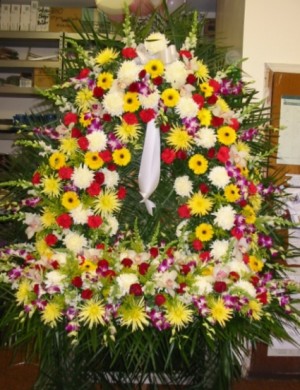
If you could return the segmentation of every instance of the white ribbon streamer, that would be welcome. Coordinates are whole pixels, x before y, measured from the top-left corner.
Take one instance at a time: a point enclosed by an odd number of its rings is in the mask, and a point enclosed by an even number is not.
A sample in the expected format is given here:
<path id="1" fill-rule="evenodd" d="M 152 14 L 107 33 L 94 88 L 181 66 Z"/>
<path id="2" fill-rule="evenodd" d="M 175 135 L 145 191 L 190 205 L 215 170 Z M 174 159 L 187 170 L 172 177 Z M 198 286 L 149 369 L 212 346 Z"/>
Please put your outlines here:
<path id="1" fill-rule="evenodd" d="M 153 59 L 157 59 L 161 60 L 164 64 L 169 64 L 177 60 L 179 55 L 174 44 L 167 47 L 163 50 L 157 53 L 152 55 L 148 52 L 143 44 L 139 44 L 137 48 L 137 52 L 138 56 L 137 58 L 137 62 L 144 65 L 145 64 L 150 60 Z"/>
<path id="2" fill-rule="evenodd" d="M 148 200 L 157 187 L 159 183 L 160 177 L 160 167 L 161 163 L 160 152 L 161 147 L 160 144 L 160 132 L 153 118 L 147 125 L 145 138 L 140 167 L 138 178 L 138 181 L 140 192 L 143 198 L 140 202 L 144 202 L 147 210 L 150 215 L 153 215 L 153 208 L 155 207 L 155 203 L 150 200 Z"/>

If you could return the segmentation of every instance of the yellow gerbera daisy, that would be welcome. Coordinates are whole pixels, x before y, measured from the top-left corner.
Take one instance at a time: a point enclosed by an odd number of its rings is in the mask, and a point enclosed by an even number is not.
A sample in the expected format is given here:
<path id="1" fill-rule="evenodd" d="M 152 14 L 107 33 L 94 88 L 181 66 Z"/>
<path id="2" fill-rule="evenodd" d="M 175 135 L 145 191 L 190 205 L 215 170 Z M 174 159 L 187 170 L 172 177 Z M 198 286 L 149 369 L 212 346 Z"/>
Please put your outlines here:
<path id="1" fill-rule="evenodd" d="M 148 326 L 148 316 L 145 310 L 144 300 L 142 298 L 139 302 L 132 300 L 128 301 L 119 308 L 120 317 L 121 321 L 121 326 L 131 327 L 131 330 L 134 331 L 138 329 L 143 330 L 144 326 Z"/>
<path id="2" fill-rule="evenodd" d="M 97 170 L 103 166 L 104 162 L 102 158 L 100 157 L 98 152 L 93 152 L 89 151 L 85 154 L 84 159 L 84 161 L 87 166 L 91 169 L 93 170 Z"/>
<path id="3" fill-rule="evenodd" d="M 54 152 L 49 158 L 49 164 L 52 169 L 57 170 L 58 170 L 65 165 L 66 160 L 65 155 L 59 152 Z"/>
<path id="4" fill-rule="evenodd" d="M 208 68 L 202 61 L 198 61 L 197 64 L 198 64 L 198 68 L 195 73 L 197 77 L 201 80 L 207 80 L 209 77 L 209 72 Z"/>
<path id="5" fill-rule="evenodd" d="M 108 72 L 104 72 L 100 73 L 97 79 L 97 86 L 102 88 L 103 90 L 107 90 L 112 86 L 113 80 L 113 74 L 112 74 Z"/>
<path id="6" fill-rule="evenodd" d="M 211 199 L 202 194 L 203 193 L 197 192 L 199 193 L 194 194 L 188 201 L 187 203 L 192 215 L 203 216 L 207 215 L 211 210 L 213 206 L 213 203 Z"/>
<path id="7" fill-rule="evenodd" d="M 208 84 L 210 83 L 205 82 L 201 84 L 200 85 L 200 89 L 202 93 L 203 93 L 206 98 L 210 97 L 210 95 L 211 97 L 214 91 L 213 87 Z"/>
<path id="8" fill-rule="evenodd" d="M 130 151 L 126 148 L 122 148 L 120 149 L 116 149 L 112 154 L 113 161 L 118 165 L 120 166 L 124 166 L 128 165 L 131 160 L 131 155 Z"/>
<path id="9" fill-rule="evenodd" d="M 144 68 L 145 68 L 146 72 L 150 74 L 151 78 L 155 78 L 159 76 L 162 76 L 164 72 L 164 65 L 161 61 L 157 59 L 153 59 L 153 60 L 148 61 Z"/>
<path id="10" fill-rule="evenodd" d="M 99 196 L 96 199 L 94 203 L 95 211 L 103 215 L 108 215 L 112 213 L 117 212 L 120 208 L 120 201 L 118 198 L 117 194 L 114 190 L 110 189 L 109 188 L 108 190 L 101 192 Z"/>
<path id="11" fill-rule="evenodd" d="M 95 300 L 90 300 L 85 303 L 80 309 L 79 318 L 79 320 L 84 322 L 85 325 L 88 325 L 89 329 L 100 324 L 104 325 L 105 321 L 104 323 L 105 308 L 102 302 L 103 301 Z"/>
<path id="12" fill-rule="evenodd" d="M 193 319 L 193 311 L 186 306 L 185 304 L 178 300 L 173 300 L 173 301 L 167 303 L 167 311 L 165 316 L 167 320 L 171 325 L 173 327 L 179 330 L 183 327 L 187 326 Z"/>
<path id="13" fill-rule="evenodd" d="M 115 131 L 116 135 L 121 141 L 125 143 L 136 140 L 138 139 L 140 134 L 139 129 L 140 131 L 140 126 L 137 124 L 131 124 L 133 125 L 128 124 L 124 121 L 122 121 L 122 123 L 116 127 Z"/>
<path id="14" fill-rule="evenodd" d="M 93 262 L 88 260 L 85 260 L 79 267 L 81 272 L 92 272 L 96 270 L 97 269 L 97 265 Z"/>
<path id="15" fill-rule="evenodd" d="M 260 320 L 263 314 L 262 309 L 262 303 L 256 300 L 252 300 L 248 302 L 249 311 L 250 312 L 248 312 L 254 320 Z"/>
<path id="16" fill-rule="evenodd" d="M 68 155 L 70 155 L 74 153 L 78 148 L 77 139 L 75 138 L 71 138 L 71 137 L 69 138 L 65 138 L 61 139 L 61 141 L 60 150 L 64 153 Z"/>
<path id="17" fill-rule="evenodd" d="M 201 223 L 196 227 L 195 234 L 197 238 L 201 241 L 210 241 L 212 238 L 214 234 L 214 231 L 212 225 L 207 223 Z"/>
<path id="18" fill-rule="evenodd" d="M 80 115 L 79 119 L 79 123 L 85 128 L 89 126 L 91 124 L 92 120 L 92 119 L 91 115 L 86 115 L 85 111 L 84 113 L 83 111 Z"/>
<path id="19" fill-rule="evenodd" d="M 27 280 L 22 280 L 19 285 L 18 289 L 16 293 L 16 298 L 19 305 L 22 304 L 26 304 L 30 302 L 33 297 L 32 296 L 32 292 L 30 284 L 28 280 L 26 279 Z"/>
<path id="20" fill-rule="evenodd" d="M 223 126 L 218 129 L 217 134 L 218 141 L 223 144 L 228 146 L 234 143 L 235 142 L 237 137 L 236 132 L 232 127 L 228 126 Z"/>
<path id="21" fill-rule="evenodd" d="M 140 103 L 138 97 L 138 93 L 134 92 L 127 92 L 124 96 L 124 103 L 123 107 L 124 111 L 130 112 L 134 112 L 138 110 L 140 106 Z"/>
<path id="22" fill-rule="evenodd" d="M 178 102 L 180 98 L 180 95 L 178 91 L 172 88 L 168 88 L 164 90 L 161 95 L 161 98 L 163 102 L 166 107 L 175 107 Z"/>
<path id="23" fill-rule="evenodd" d="M 53 328 L 62 317 L 61 311 L 61 307 L 58 303 L 54 302 L 49 302 L 46 306 L 42 313 L 41 317 L 44 324 L 48 325 Z"/>
<path id="24" fill-rule="evenodd" d="M 203 109 L 199 110 L 197 116 L 200 122 L 201 126 L 207 127 L 210 126 L 212 118 L 212 115 L 211 111 L 205 108 L 201 108 Z"/>
<path id="25" fill-rule="evenodd" d="M 241 198 L 239 197 L 241 197 L 239 188 L 234 184 L 228 184 L 224 189 L 224 194 L 227 201 L 232 203 L 235 202 Z"/>
<path id="26" fill-rule="evenodd" d="M 166 140 L 169 145 L 173 147 L 176 151 L 181 150 L 188 150 L 191 146 L 193 142 L 193 140 L 192 136 L 188 134 L 188 133 L 185 129 L 177 127 L 175 127 L 169 132 L 167 137 Z"/>
<path id="27" fill-rule="evenodd" d="M 111 48 L 105 48 L 105 49 L 99 52 L 95 59 L 96 63 L 100 65 L 108 64 L 110 62 L 114 60 L 118 57 L 118 52 Z"/>
<path id="28" fill-rule="evenodd" d="M 236 167 L 240 169 L 240 173 L 241 172 L 243 176 L 247 178 L 249 175 L 249 169 L 245 166 L 236 165 Z"/>
<path id="29" fill-rule="evenodd" d="M 80 111 L 87 111 L 91 106 L 91 105 L 96 103 L 97 102 L 93 95 L 93 91 L 87 88 L 85 88 L 78 90 L 78 91 L 75 98 L 75 103 L 78 107 Z"/>
<path id="30" fill-rule="evenodd" d="M 50 197 L 55 197 L 59 196 L 61 189 L 61 184 L 60 179 L 53 176 L 51 176 L 43 179 L 42 182 L 44 187 L 42 191 L 44 194 Z"/>
<path id="31" fill-rule="evenodd" d="M 249 205 L 247 205 L 243 208 L 242 213 L 242 214 L 245 218 L 246 223 L 250 224 L 254 224 L 256 220 L 256 215 L 254 209 Z"/>
<path id="32" fill-rule="evenodd" d="M 61 199 L 61 203 L 63 207 L 64 207 L 68 210 L 71 210 L 79 206 L 80 202 L 79 198 L 77 193 L 73 191 L 68 191 L 64 193 Z"/>
<path id="33" fill-rule="evenodd" d="M 263 268 L 264 264 L 262 260 L 258 259 L 256 256 L 252 255 L 250 256 L 249 257 L 249 262 L 248 264 L 250 268 L 253 272 L 260 272 Z"/>
<path id="34" fill-rule="evenodd" d="M 212 319 L 217 322 L 223 327 L 225 326 L 226 321 L 229 321 L 232 316 L 233 310 L 231 309 L 226 307 L 222 298 L 220 296 L 217 300 L 213 300 L 211 304 L 210 303 L 211 315 Z"/>
<path id="35" fill-rule="evenodd" d="M 208 167 L 208 161 L 203 155 L 199 154 L 194 154 L 189 160 L 188 165 L 191 170 L 197 175 L 203 174 L 207 171 Z"/>
<path id="36" fill-rule="evenodd" d="M 41 213 L 41 222 L 44 228 L 45 226 L 46 228 L 52 226 L 56 224 L 56 216 L 53 212 L 46 208 L 43 211 L 42 215 Z"/>

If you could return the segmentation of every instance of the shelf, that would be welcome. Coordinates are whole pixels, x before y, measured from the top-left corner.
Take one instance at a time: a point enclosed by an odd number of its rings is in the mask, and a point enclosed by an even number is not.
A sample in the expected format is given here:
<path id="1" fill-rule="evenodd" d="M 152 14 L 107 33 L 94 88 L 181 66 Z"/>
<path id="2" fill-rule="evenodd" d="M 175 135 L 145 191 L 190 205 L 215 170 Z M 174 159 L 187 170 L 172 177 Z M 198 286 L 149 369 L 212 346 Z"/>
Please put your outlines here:
<path id="1" fill-rule="evenodd" d="M 59 40 L 63 34 L 59 32 L 41 32 L 33 31 L 35 32 L 21 31 L 0 31 L 0 39 L 11 39 L 9 40 L 17 39 L 34 40 L 32 39 L 43 40 Z"/>
<path id="2" fill-rule="evenodd" d="M 2 69 L 17 68 L 60 68 L 62 62 L 58 61 L 47 61 L 27 60 L 0 60 L 0 66 Z"/>
<path id="3" fill-rule="evenodd" d="M 34 95 L 38 95 L 38 92 L 36 88 L 32 87 L 27 88 L 23 87 L 15 86 L 16 85 L 12 85 L 10 86 L 0 86 L 0 96 L 9 95 L 14 95 L 12 96 L 21 95 L 29 96 Z"/>

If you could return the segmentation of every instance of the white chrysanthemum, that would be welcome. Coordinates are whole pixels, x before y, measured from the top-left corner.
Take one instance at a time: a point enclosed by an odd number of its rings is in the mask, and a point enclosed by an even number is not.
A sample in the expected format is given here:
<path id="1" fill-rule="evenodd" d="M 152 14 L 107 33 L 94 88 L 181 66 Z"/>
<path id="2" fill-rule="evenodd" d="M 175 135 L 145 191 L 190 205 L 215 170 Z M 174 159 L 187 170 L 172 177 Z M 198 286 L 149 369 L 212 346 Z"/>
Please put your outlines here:
<path id="1" fill-rule="evenodd" d="M 30 213 L 25 213 L 25 218 L 23 222 L 28 226 L 25 231 L 29 240 L 30 239 L 34 236 L 34 234 L 42 230 L 42 225 L 40 216 L 38 214 Z"/>
<path id="2" fill-rule="evenodd" d="M 213 279 L 210 277 L 200 276 L 196 276 L 192 287 L 196 289 L 195 293 L 201 295 L 206 295 L 212 292 L 213 290 L 211 279 Z"/>
<path id="3" fill-rule="evenodd" d="M 99 152 L 105 149 L 107 145 L 107 138 L 106 134 L 102 131 L 94 131 L 86 136 L 87 140 L 88 138 L 89 144 L 88 149 L 92 152 Z"/>
<path id="4" fill-rule="evenodd" d="M 199 108 L 195 101 L 190 97 L 186 96 L 182 96 L 184 97 L 181 97 L 178 103 L 175 108 L 176 113 L 181 117 L 179 118 L 192 118 L 196 117 L 199 110 Z"/>
<path id="5" fill-rule="evenodd" d="M 243 290 L 252 297 L 256 297 L 256 292 L 255 288 L 250 282 L 242 280 L 239 280 L 231 287 L 235 289 L 238 288 Z"/>
<path id="6" fill-rule="evenodd" d="M 119 182 L 120 178 L 118 172 L 109 170 L 106 168 L 104 168 L 100 171 L 104 174 L 105 178 L 104 183 L 108 188 L 113 188 L 117 186 Z"/>
<path id="7" fill-rule="evenodd" d="M 138 283 L 139 281 L 137 275 L 132 273 L 125 273 L 127 274 L 122 274 L 117 277 L 116 280 L 117 283 L 119 287 L 121 296 L 125 295 L 129 293 L 130 286 L 135 283 Z"/>
<path id="8" fill-rule="evenodd" d="M 91 184 L 94 178 L 94 173 L 87 167 L 83 165 L 80 166 L 75 168 L 71 178 L 72 178 L 74 185 L 80 189 L 84 189 L 88 188 Z"/>
<path id="9" fill-rule="evenodd" d="M 123 114 L 124 97 L 123 93 L 119 91 L 111 91 L 105 95 L 103 101 L 103 106 L 104 108 L 110 115 L 115 116 L 119 116 Z"/>
<path id="10" fill-rule="evenodd" d="M 166 66 L 164 77 L 168 83 L 169 82 L 172 86 L 173 88 L 178 89 L 185 85 L 187 76 L 188 76 L 188 72 L 183 62 L 179 61 L 174 61 L 174 62 Z"/>
<path id="11" fill-rule="evenodd" d="M 151 53 L 151 54 L 155 54 L 162 51 L 166 49 L 168 44 L 169 43 L 164 34 L 157 32 L 150 34 L 146 40 L 145 39 L 144 45 L 147 51 Z"/>
<path id="12" fill-rule="evenodd" d="M 214 259 L 218 260 L 222 258 L 222 257 L 226 255 L 229 247 L 229 242 L 226 240 L 216 240 L 212 243 L 211 248 L 211 255 L 212 255 Z"/>
<path id="13" fill-rule="evenodd" d="M 75 224 L 82 224 L 82 225 L 87 223 L 88 219 L 89 216 L 93 215 L 93 214 L 90 208 L 86 209 L 80 204 L 79 206 L 71 210 L 70 213 L 71 217 L 72 217 Z"/>
<path id="14" fill-rule="evenodd" d="M 214 222 L 220 227 L 225 230 L 230 230 L 234 226 L 234 222 L 236 213 L 232 206 L 230 205 L 220 207 L 216 212 L 213 213 L 215 216 Z"/>
<path id="15" fill-rule="evenodd" d="M 157 109 L 160 98 L 160 95 L 158 91 L 155 91 L 150 94 L 146 95 L 139 94 L 139 100 L 141 104 L 144 109 L 148 109 L 152 108 L 153 109 Z"/>
<path id="16" fill-rule="evenodd" d="M 57 253 L 53 254 L 52 259 L 57 262 L 61 265 L 65 265 L 67 260 L 67 254 L 62 252 L 55 252 Z"/>
<path id="17" fill-rule="evenodd" d="M 113 216 L 107 216 L 102 226 L 101 226 L 104 231 L 107 235 L 112 236 L 116 234 L 118 230 L 119 226 L 119 224 L 117 218 Z"/>
<path id="18" fill-rule="evenodd" d="M 213 185 L 219 188 L 223 188 L 228 184 L 229 184 L 230 179 L 225 168 L 223 167 L 213 167 L 208 176 L 208 178 Z"/>
<path id="19" fill-rule="evenodd" d="M 126 87 L 138 79 L 138 76 L 141 69 L 142 68 L 133 61 L 124 61 L 121 65 L 118 71 L 117 76 L 119 82 Z"/>
<path id="20" fill-rule="evenodd" d="M 45 279 L 45 284 L 46 288 L 48 288 L 54 286 L 58 287 L 61 289 L 63 289 L 63 282 L 66 277 L 66 276 L 61 273 L 61 272 L 57 270 L 54 270 L 47 273 Z"/>
<path id="21" fill-rule="evenodd" d="M 228 263 L 229 271 L 230 272 L 235 272 L 242 276 L 245 274 L 249 273 L 249 269 L 245 263 L 245 262 L 241 260 L 242 261 L 237 260 L 233 260 Z"/>
<path id="22" fill-rule="evenodd" d="M 177 177 L 174 184 L 174 188 L 177 195 L 184 197 L 189 197 L 191 194 L 193 189 L 193 185 L 192 182 L 187 175 L 182 176 L 178 177 Z"/>
<path id="23" fill-rule="evenodd" d="M 198 147 L 202 147 L 206 149 L 209 149 L 215 146 L 217 139 L 217 137 L 215 133 L 215 130 L 211 128 L 200 128 L 195 135 L 194 140 L 195 142 Z"/>
<path id="24" fill-rule="evenodd" d="M 82 252 L 83 248 L 87 247 L 88 242 L 84 235 L 81 235 L 74 232 L 68 232 L 63 240 L 63 241 L 67 249 L 68 249 L 76 254 Z"/>

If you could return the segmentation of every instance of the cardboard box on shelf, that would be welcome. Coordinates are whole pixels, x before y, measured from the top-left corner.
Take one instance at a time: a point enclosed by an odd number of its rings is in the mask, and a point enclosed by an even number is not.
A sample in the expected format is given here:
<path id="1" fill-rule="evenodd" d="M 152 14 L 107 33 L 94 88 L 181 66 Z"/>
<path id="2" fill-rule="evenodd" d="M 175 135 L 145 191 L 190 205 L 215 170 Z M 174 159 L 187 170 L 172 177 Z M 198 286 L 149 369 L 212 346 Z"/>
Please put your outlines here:
<path id="1" fill-rule="evenodd" d="M 80 8 L 51 8 L 50 16 L 49 31 L 54 32 L 76 32 L 70 22 L 71 21 L 77 26 L 79 26 L 78 22 L 82 20 L 81 19 L 82 9 Z"/>
<path id="2" fill-rule="evenodd" d="M 21 9 L 20 24 L 20 30 L 23 31 L 29 31 L 30 19 L 30 12 L 31 8 L 30 5 L 26 4 L 25 5 L 21 5 Z"/>
<path id="3" fill-rule="evenodd" d="M 50 87 L 55 83 L 56 79 L 56 70 L 52 69 L 36 68 L 34 69 L 33 78 L 33 86 L 39 88 L 48 88 Z"/>
<path id="4" fill-rule="evenodd" d="M 0 26 L 0 30 L 2 30 L 6 31 L 10 30 L 10 23 L 11 9 L 11 5 L 9 4 L 1 4 L 1 15 Z"/>
<path id="5" fill-rule="evenodd" d="M 10 30 L 13 31 L 19 31 L 20 27 L 20 16 L 21 8 L 20 4 L 11 4 L 10 23 Z"/>

